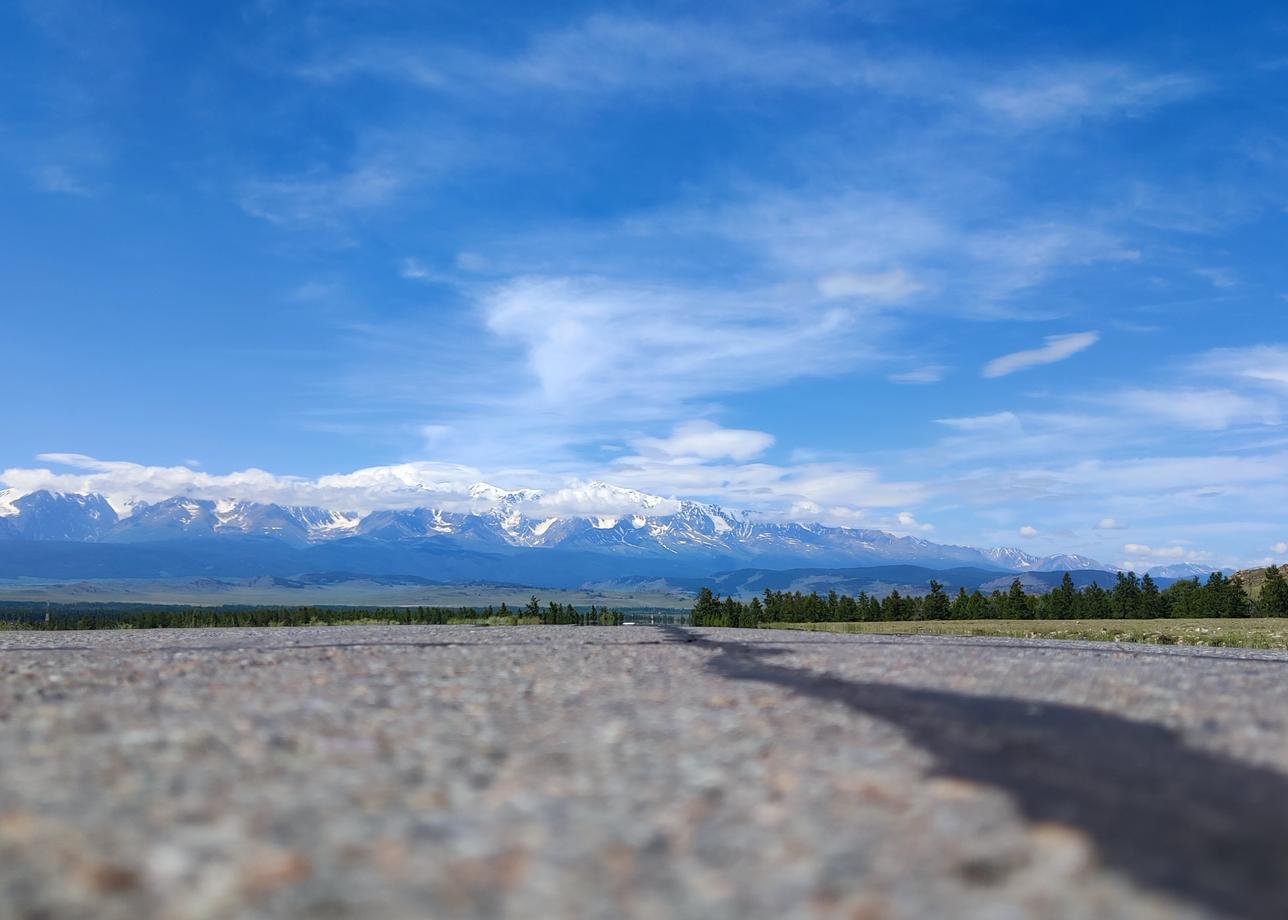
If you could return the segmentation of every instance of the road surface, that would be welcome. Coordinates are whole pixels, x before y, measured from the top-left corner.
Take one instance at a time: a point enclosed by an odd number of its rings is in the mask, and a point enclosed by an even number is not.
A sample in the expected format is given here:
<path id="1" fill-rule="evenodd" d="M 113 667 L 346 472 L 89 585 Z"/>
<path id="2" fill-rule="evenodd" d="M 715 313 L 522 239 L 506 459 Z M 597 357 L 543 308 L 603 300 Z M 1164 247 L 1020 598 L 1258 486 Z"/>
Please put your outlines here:
<path id="1" fill-rule="evenodd" d="M 1288 654 L 1043 642 L 641 627 L 332 627 L 300 629 L 0 633 L 0 917 L 396 917 L 778 917 L 919 918 L 1288 916 Z"/>

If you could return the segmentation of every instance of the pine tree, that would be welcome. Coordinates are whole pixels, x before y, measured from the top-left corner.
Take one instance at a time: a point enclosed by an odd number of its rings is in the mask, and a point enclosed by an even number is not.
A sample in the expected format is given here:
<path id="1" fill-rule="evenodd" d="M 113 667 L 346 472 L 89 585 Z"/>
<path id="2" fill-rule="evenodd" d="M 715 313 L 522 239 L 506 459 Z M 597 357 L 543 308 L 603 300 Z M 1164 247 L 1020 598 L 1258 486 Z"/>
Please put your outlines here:
<path id="1" fill-rule="evenodd" d="M 932 579 L 930 583 L 930 593 L 924 600 L 922 606 L 922 614 L 924 619 L 935 620 L 940 620 L 949 618 L 951 610 L 951 602 L 944 591 L 943 586 L 939 581 Z"/>
<path id="2" fill-rule="evenodd" d="M 1004 616 L 1009 619 L 1022 619 L 1027 618 L 1029 611 L 1027 598 L 1022 582 L 1018 577 L 1013 579 L 1008 593 L 1003 604 Z"/>
<path id="3" fill-rule="evenodd" d="M 1166 616 L 1165 603 L 1156 583 L 1147 572 L 1141 580 L 1141 589 L 1139 603 L 1139 615 L 1144 618 L 1160 618 Z"/>
<path id="4" fill-rule="evenodd" d="M 1066 571 L 1063 575 L 1060 586 L 1053 591 L 1049 597 L 1048 612 L 1049 616 L 1054 619 L 1070 619 L 1076 615 L 1076 607 L 1078 599 L 1078 593 L 1070 573 Z"/>
<path id="5" fill-rule="evenodd" d="M 1115 616 L 1119 618 L 1135 618 L 1140 616 L 1140 585 L 1136 572 L 1132 571 L 1125 574 L 1120 571 L 1117 575 L 1117 581 L 1112 593 L 1112 608 Z"/>
<path id="6" fill-rule="evenodd" d="M 1258 601 L 1258 611 L 1262 616 L 1273 617 L 1283 617 L 1288 616 L 1288 581 L 1277 566 L 1272 565 L 1266 569 L 1265 578 Z"/>
<path id="7" fill-rule="evenodd" d="M 1241 578 L 1236 574 L 1226 582 L 1224 606 L 1226 616 L 1243 618 L 1252 616 L 1254 611 L 1252 603 L 1245 590 Z"/>
<path id="8" fill-rule="evenodd" d="M 704 586 L 700 591 L 692 613 L 692 626 L 711 626 L 716 625 L 716 619 L 719 613 L 719 605 L 710 589 Z"/>

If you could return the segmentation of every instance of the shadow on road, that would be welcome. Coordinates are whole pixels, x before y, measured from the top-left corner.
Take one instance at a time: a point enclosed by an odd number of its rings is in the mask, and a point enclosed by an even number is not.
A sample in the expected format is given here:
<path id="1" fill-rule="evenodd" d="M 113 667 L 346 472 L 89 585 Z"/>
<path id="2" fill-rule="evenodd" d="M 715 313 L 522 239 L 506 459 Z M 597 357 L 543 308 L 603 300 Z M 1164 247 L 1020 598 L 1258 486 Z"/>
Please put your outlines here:
<path id="1" fill-rule="evenodd" d="M 692 643 L 716 653 L 707 666 L 725 679 L 773 684 L 817 699 L 836 702 L 895 725 L 936 760 L 933 773 L 995 786 L 1009 794 L 1029 821 L 1059 821 L 1082 829 L 1093 839 L 1103 864 L 1140 884 L 1219 912 L 1247 918 L 1288 918 L 1288 778 L 1276 772 L 1232 760 L 1188 746 L 1174 730 L 1081 707 L 848 680 L 779 665 L 769 660 L 785 651 L 756 643 L 716 641 L 679 627 L 661 627 L 674 642 Z"/>

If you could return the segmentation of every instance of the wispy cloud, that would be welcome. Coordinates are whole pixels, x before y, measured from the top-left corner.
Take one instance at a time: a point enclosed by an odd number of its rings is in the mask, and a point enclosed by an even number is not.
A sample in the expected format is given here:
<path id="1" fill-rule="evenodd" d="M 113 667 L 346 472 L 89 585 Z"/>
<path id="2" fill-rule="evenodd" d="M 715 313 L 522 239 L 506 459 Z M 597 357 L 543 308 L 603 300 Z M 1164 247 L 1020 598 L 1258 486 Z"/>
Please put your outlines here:
<path id="1" fill-rule="evenodd" d="M 91 193 L 89 187 L 67 167 L 62 164 L 51 163 L 43 165 L 34 171 L 34 175 L 37 185 L 45 191 L 81 196 L 85 196 Z"/>
<path id="2" fill-rule="evenodd" d="M 855 334 L 860 314 L 841 306 L 795 302 L 753 291 L 742 293 L 624 284 L 601 278 L 520 278 L 492 289 L 478 305 L 487 328 L 493 335 L 520 348 L 526 370 L 536 384 L 534 395 L 541 406 L 583 409 L 611 402 L 623 413 L 640 418 L 670 412 L 696 398 L 759 387 L 808 373 L 819 374 L 852 364 L 863 351 Z M 837 341 L 853 340 L 854 350 L 836 348 Z"/>
<path id="3" fill-rule="evenodd" d="M 1057 63 L 1004 77 L 978 93 L 981 108 L 1021 125 L 1036 126 L 1074 118 L 1101 117 L 1118 114 L 1136 115 L 1165 104 L 1193 96 L 1203 88 L 1201 82 L 1192 76 L 1179 73 L 1149 73 L 1118 63 Z"/>
<path id="4" fill-rule="evenodd" d="M 1288 391 L 1288 345 L 1268 344 L 1242 348 L 1226 348 L 1209 351 L 1194 361 L 1192 367 L 1199 373 L 1229 377 L 1250 383 Z"/>
<path id="5" fill-rule="evenodd" d="M 1094 331 L 1061 335 L 1049 336 L 1045 339 L 1046 344 L 1038 348 L 1016 352 L 1001 356 L 987 363 L 982 370 L 982 376 L 990 379 L 1004 376 L 1033 367 L 1051 364 L 1065 360 L 1095 344 L 1099 339 L 1099 334 Z"/>
<path id="6" fill-rule="evenodd" d="M 686 457 L 704 460 L 727 458 L 740 461 L 748 460 L 761 454 L 775 443 L 775 438 L 767 433 L 753 430 L 724 428 L 710 421 L 695 421 L 678 425 L 667 438 L 642 438 L 635 441 L 634 446 L 642 452 L 655 454 L 667 458 Z"/>
<path id="7" fill-rule="evenodd" d="M 408 183 L 409 178 L 401 163 L 391 161 L 384 164 L 370 163 L 351 170 L 335 173 L 319 170 L 305 176 L 274 179 L 254 179 L 246 182 L 241 189 L 240 204 L 249 214 L 277 224 L 332 225 L 350 213 L 381 206 L 391 201 L 394 195 Z"/>
<path id="8" fill-rule="evenodd" d="M 1271 399 L 1250 397 L 1227 389 L 1201 389 L 1186 387 L 1173 389 L 1128 389 L 1114 397 L 1114 401 L 1126 411 L 1157 418 L 1185 427 L 1212 430 L 1221 430 L 1244 423 L 1272 426 L 1280 424 L 1281 416 L 1278 404 Z"/>
<path id="9" fill-rule="evenodd" d="M 865 274 L 842 273 L 830 274 L 820 279 L 818 285 L 820 293 L 829 298 L 853 298 L 886 302 L 894 302 L 904 300 L 924 290 L 924 285 L 914 279 L 900 266 L 887 271 Z"/>
<path id="10" fill-rule="evenodd" d="M 887 375 L 887 379 L 897 384 L 924 385 L 932 384 L 943 380 L 949 369 L 939 364 L 928 364 L 911 370 L 894 373 Z"/>

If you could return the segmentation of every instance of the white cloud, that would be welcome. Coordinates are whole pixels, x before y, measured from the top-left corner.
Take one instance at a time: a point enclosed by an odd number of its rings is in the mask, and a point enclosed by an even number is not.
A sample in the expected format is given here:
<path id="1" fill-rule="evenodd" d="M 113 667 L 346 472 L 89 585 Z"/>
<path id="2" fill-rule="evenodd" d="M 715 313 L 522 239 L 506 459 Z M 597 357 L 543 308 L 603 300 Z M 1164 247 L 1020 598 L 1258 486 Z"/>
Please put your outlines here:
<path id="1" fill-rule="evenodd" d="M 1195 269 L 1195 273 L 1210 282 L 1215 288 L 1226 289 L 1236 287 L 1238 283 L 1237 277 L 1230 269 L 1224 268 L 1211 267 Z"/>
<path id="2" fill-rule="evenodd" d="M 1188 553 L 1185 547 L 1176 545 L 1159 547 L 1152 547 L 1148 545 L 1133 543 L 1126 543 L 1123 548 L 1124 552 L 1136 556 L 1143 556 L 1158 559 L 1168 559 L 1173 560 L 1186 558 Z"/>
<path id="3" fill-rule="evenodd" d="M 936 383 L 943 379 L 948 369 L 942 365 L 930 364 L 912 370 L 890 374 L 887 379 L 895 383 L 903 384 L 922 385 Z"/>
<path id="4" fill-rule="evenodd" d="M 890 526 L 891 530 L 903 533 L 917 533 L 928 534 L 933 533 L 935 529 L 934 525 L 919 521 L 913 513 L 906 511 L 898 513 Z"/>
<path id="5" fill-rule="evenodd" d="M 1272 551 L 1278 554 L 1283 554 L 1288 553 L 1288 542 L 1280 542 L 1275 544 L 1271 547 Z"/>
<path id="6" fill-rule="evenodd" d="M 988 415 L 967 417 L 935 419 L 936 423 L 958 430 L 968 432 L 985 432 L 1018 431 L 1022 428 L 1020 418 L 1015 412 L 1005 411 Z"/>
<path id="7" fill-rule="evenodd" d="M 986 110 L 1022 126 L 1033 127 L 1074 118 L 1121 114 L 1135 115 L 1164 104 L 1194 95 L 1202 87 L 1193 78 L 1180 74 L 1150 74 L 1112 63 L 1056 64 L 1004 76 L 978 93 L 978 103 Z"/>
<path id="8" fill-rule="evenodd" d="M 924 290 L 925 286 L 913 278 L 900 266 L 888 271 L 864 274 L 858 274 L 841 272 L 828 275 L 820 279 L 818 286 L 820 293 L 827 298 L 852 298 L 885 302 L 896 302 L 904 300 Z"/>
<path id="9" fill-rule="evenodd" d="M 1096 530 L 1115 530 L 1126 529 L 1126 525 L 1118 522 L 1114 517 L 1104 517 L 1099 520 L 1095 526 Z"/>
<path id="10" fill-rule="evenodd" d="M 1085 332 L 1046 337 L 1044 346 L 1035 349 L 1017 352 L 1001 356 L 986 364 L 981 375 L 988 378 L 995 378 L 1011 374 L 1031 367 L 1055 363 L 1066 359 L 1094 345 L 1099 339 L 1099 334 L 1095 332 Z"/>
<path id="11" fill-rule="evenodd" d="M 1039 536 L 1039 531 L 1035 528 L 1026 524 L 1020 528 L 1018 532 L 1021 537 L 1028 538 L 1033 538 Z"/>
<path id="12" fill-rule="evenodd" d="M 413 257 L 407 257 L 402 262 L 399 273 L 401 277 L 411 280 L 424 280 L 429 279 L 433 276 L 430 270 L 426 267 L 418 260 Z"/>
<path id="13" fill-rule="evenodd" d="M 541 489 L 542 495 L 525 501 L 524 510 L 532 514 L 551 513 L 615 514 L 638 505 L 620 487 L 636 489 L 664 500 L 657 507 L 675 509 L 676 495 L 716 501 L 731 510 L 753 512 L 776 518 L 852 523 L 864 518 L 863 508 L 909 507 L 925 500 L 927 492 L 919 482 L 887 482 L 871 469 L 822 462 L 782 465 L 734 460 L 732 454 L 748 458 L 768 446 L 763 433 L 726 429 L 703 429 L 690 425 L 647 443 L 648 453 L 614 459 L 595 476 L 506 469 L 483 470 L 466 465 L 426 460 L 308 478 L 276 474 L 254 468 L 220 475 L 180 466 L 151 466 L 125 461 L 105 461 L 79 454 L 43 454 L 38 459 L 67 469 L 13 468 L 0 471 L 0 487 L 24 493 L 40 489 L 105 495 L 119 511 L 138 501 L 153 502 L 179 495 L 214 500 L 235 499 L 365 512 L 377 509 L 432 507 L 447 510 L 473 510 L 480 506 L 470 489 L 481 482 L 502 484 L 501 488 Z M 914 524 L 928 533 L 930 525 Z"/>
<path id="14" fill-rule="evenodd" d="M 853 365 L 865 354 L 858 337 L 857 315 L 843 307 L 806 304 L 750 293 L 744 295 L 649 285 L 630 285 L 598 278 L 528 277 L 500 285 L 484 297 L 479 307 L 488 330 L 502 341 L 520 347 L 524 363 L 537 384 L 535 399 L 543 407 L 558 407 L 584 413 L 591 407 L 615 402 L 619 416 L 645 418 L 672 412 L 694 398 L 766 386 L 809 373 L 823 374 Z"/>
<path id="15" fill-rule="evenodd" d="M 1281 418 L 1279 409 L 1275 401 L 1249 397 L 1229 390 L 1213 389 L 1178 388 L 1169 390 L 1151 389 L 1129 389 L 1115 396 L 1112 401 L 1125 411 L 1153 417 L 1189 428 L 1208 430 L 1223 430 L 1236 424 L 1247 423 L 1265 425 L 1279 425 Z"/>
<path id="16" fill-rule="evenodd" d="M 1229 348 L 1212 350 L 1199 357 L 1194 363 L 1194 368 L 1202 373 L 1232 377 L 1244 381 L 1288 390 L 1288 345 L 1261 345 L 1247 348 Z"/>
<path id="17" fill-rule="evenodd" d="M 823 40 L 791 26 L 795 16 L 775 17 L 760 11 L 739 24 L 698 17 L 668 18 L 599 13 L 531 35 L 513 51 L 495 56 L 463 50 L 461 46 L 339 36 L 318 46 L 312 56 L 289 67 L 295 77 L 328 84 L 362 75 L 408 84 L 430 93 L 510 95 L 519 92 L 556 95 L 563 101 L 703 88 L 734 94 L 769 87 L 805 88 L 818 92 L 914 97 L 929 105 L 957 110 L 972 126 L 982 111 L 1016 128 L 1037 128 L 1078 118 L 1136 115 L 1195 94 L 1202 84 L 1185 74 L 1152 72 L 1112 61 L 1055 61 L 1019 69 L 981 68 L 970 62 L 920 54 L 914 56 L 875 52 L 869 42 Z"/>
<path id="18" fill-rule="evenodd" d="M 241 189 L 240 204 L 247 213 L 276 224 L 332 224 L 351 212 L 365 210 L 386 204 L 408 183 L 409 177 L 400 163 L 392 159 L 386 162 L 367 163 L 347 172 L 331 173 L 320 171 L 304 176 L 274 179 L 256 179 L 246 182 Z"/>
<path id="19" fill-rule="evenodd" d="M 644 453 L 653 453 L 670 458 L 691 458 L 706 460 L 727 458 L 740 461 L 750 459 L 762 453 L 775 443 L 774 437 L 764 432 L 741 429 L 727 429 L 707 421 L 693 421 L 676 426 L 670 436 L 665 438 L 642 438 L 633 442 L 633 446 Z"/>

